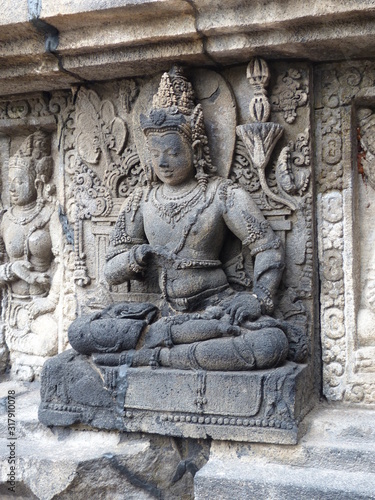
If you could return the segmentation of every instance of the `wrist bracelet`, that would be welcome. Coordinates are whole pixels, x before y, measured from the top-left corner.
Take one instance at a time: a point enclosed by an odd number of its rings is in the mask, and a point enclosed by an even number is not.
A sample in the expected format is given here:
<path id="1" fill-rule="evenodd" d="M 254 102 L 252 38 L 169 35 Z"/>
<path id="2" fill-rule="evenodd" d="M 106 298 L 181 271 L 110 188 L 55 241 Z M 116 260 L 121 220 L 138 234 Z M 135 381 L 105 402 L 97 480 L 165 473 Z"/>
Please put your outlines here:
<path id="1" fill-rule="evenodd" d="M 11 281 L 15 279 L 16 277 L 16 276 L 12 270 L 11 267 L 12 267 L 12 263 L 6 263 L 4 267 L 4 273 L 7 281 Z"/>
<path id="2" fill-rule="evenodd" d="M 261 306 L 262 312 L 262 314 L 269 314 L 273 313 L 274 305 L 270 291 L 265 287 L 260 284 L 256 284 L 253 293 L 257 298 Z"/>

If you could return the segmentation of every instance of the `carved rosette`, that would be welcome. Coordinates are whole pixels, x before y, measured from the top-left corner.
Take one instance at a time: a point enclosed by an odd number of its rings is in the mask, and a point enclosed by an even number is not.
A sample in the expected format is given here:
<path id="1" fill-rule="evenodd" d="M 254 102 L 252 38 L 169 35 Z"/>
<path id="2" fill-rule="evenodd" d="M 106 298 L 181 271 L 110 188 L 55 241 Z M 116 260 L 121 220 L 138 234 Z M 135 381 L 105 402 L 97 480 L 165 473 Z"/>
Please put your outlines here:
<path id="1" fill-rule="evenodd" d="M 321 98 L 323 106 L 323 110 L 317 112 L 320 125 L 316 130 L 321 138 L 321 155 L 318 162 L 318 167 L 320 170 L 318 181 L 323 192 L 330 189 L 342 189 L 342 183 L 343 168 L 342 161 L 342 122 L 339 92 L 339 82 L 336 69 L 330 70 L 328 69 L 322 72 L 321 79 Z"/>

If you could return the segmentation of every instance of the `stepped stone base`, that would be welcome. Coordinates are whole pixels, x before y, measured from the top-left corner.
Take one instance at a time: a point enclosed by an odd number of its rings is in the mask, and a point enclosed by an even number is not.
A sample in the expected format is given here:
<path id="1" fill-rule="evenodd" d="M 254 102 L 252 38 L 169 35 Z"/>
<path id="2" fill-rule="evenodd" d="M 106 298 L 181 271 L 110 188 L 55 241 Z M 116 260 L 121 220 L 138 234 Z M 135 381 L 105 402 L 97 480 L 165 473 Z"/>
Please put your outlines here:
<path id="1" fill-rule="evenodd" d="M 198 439 L 210 439 L 291 444 L 295 444 L 298 439 L 300 422 L 312 401 L 303 405 L 303 396 L 307 382 L 307 366 L 289 362 L 277 369 L 248 372 L 218 372 L 141 368 L 130 368 L 125 365 L 118 367 L 94 367 L 89 358 L 69 350 L 46 363 L 42 375 L 42 401 L 39 412 L 39 420 L 46 425 L 67 426 L 80 423 L 103 429 L 115 429 L 127 432 L 143 432 Z"/>
<path id="2" fill-rule="evenodd" d="M 38 422 L 37 413 L 40 400 L 38 383 L 17 383 L 12 381 L 0 384 L 0 499 L 38 499 L 42 500 L 61 499 L 87 500 L 89 498 L 99 498 L 103 500 L 139 500 L 160 498 L 189 500 L 193 498 L 193 475 L 206 462 L 209 452 L 209 444 L 203 441 L 183 440 L 152 435 L 128 434 L 115 431 L 95 431 L 82 428 L 77 429 L 49 428 Z M 7 410 L 6 403 L 8 390 L 16 390 L 15 412 L 16 416 L 15 465 L 15 480 L 14 491 L 7 490 L 11 485 L 7 481 L 10 470 L 8 443 Z"/>
<path id="3" fill-rule="evenodd" d="M 374 410 L 321 406 L 311 413 L 302 421 L 307 431 L 297 445 L 283 445 L 218 441 L 208 441 L 176 438 L 136 433 L 129 434 L 117 431 L 92 431 L 80 424 L 74 428 L 47 427 L 36 420 L 39 402 L 39 384 L 4 382 L 0 387 L 0 498 L 6 500 L 15 498 L 48 500 L 63 499 L 85 500 L 90 497 L 112 500 L 128 499 L 140 500 L 153 498 L 194 500 L 252 500 L 317 499 L 322 500 L 375 499 L 375 414 Z M 16 429 L 15 492 L 9 491 L 8 474 L 10 470 L 7 407 L 8 390 L 16 390 Z"/>
<path id="4" fill-rule="evenodd" d="M 297 446 L 284 446 L 253 444 L 213 443 L 209 461 L 198 473 L 195 478 L 195 500 L 227 500 L 235 498 L 237 500 L 295 500 L 299 499 L 340 500 L 347 499 L 354 500 L 375 499 L 375 429 L 374 424 L 375 414 L 374 410 L 365 410 L 321 407 L 310 414 L 305 420 L 309 430 Z"/>

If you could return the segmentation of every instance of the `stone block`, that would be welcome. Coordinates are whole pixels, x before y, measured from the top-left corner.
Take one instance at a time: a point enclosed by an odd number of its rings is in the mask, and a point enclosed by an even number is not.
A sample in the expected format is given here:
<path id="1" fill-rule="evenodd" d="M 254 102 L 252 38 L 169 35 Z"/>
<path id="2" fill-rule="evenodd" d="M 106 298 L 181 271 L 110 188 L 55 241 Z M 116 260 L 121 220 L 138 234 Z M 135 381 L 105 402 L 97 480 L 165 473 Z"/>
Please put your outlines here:
<path id="1" fill-rule="evenodd" d="M 2 13 L 0 21 L 0 27 L 7 25 L 23 23 L 27 23 L 29 14 L 28 9 L 28 0 L 18 0 L 16 3 L 11 0 L 4 0 L 1 4 L 1 9 Z"/>
<path id="2" fill-rule="evenodd" d="M 98 53 L 76 54 L 64 57 L 64 69 L 81 78 L 87 80 L 107 80 L 110 73 L 113 78 L 147 75 L 163 70 L 171 64 L 177 59 L 185 64 L 200 65 L 211 65 L 211 61 L 204 52 L 204 47 L 200 40 L 194 41 L 176 41 L 140 46 L 133 46 Z"/>
<path id="3" fill-rule="evenodd" d="M 131 23 L 143 23 L 145 29 L 149 28 L 158 19 L 175 19 L 175 24 L 178 28 L 178 19 L 187 14 L 193 13 L 193 7 L 187 2 L 180 2 L 176 0 L 134 0 L 125 2 L 122 0 L 112 0 L 104 3 L 97 0 L 86 0 L 78 2 L 67 0 L 57 3 L 50 0 L 45 0 L 42 4 L 40 18 L 60 30 L 73 30 L 92 25 L 98 26 L 110 23 L 126 23 L 130 26 Z"/>
<path id="4" fill-rule="evenodd" d="M 106 384 L 104 388 L 88 373 L 84 357 L 79 357 L 77 362 L 66 364 L 65 380 L 70 380 L 70 388 L 66 387 L 70 401 L 66 402 L 50 389 L 55 386 L 65 386 L 58 369 L 51 369 L 42 377 L 46 387 L 42 389 L 43 399 L 39 412 L 40 421 L 46 425 L 70 425 L 83 422 L 97 428 L 117 429 L 128 432 L 145 432 L 180 437 L 224 439 L 243 441 L 295 444 L 298 438 L 298 424 L 303 416 L 300 403 L 305 385 L 306 367 L 290 362 L 283 367 L 272 370 L 261 370 L 254 372 L 215 372 L 175 370 L 154 370 L 148 367 L 138 368 L 119 367 L 102 369 L 102 376 Z M 90 391 L 89 401 L 84 395 Z M 116 404 L 111 403 L 116 397 Z M 308 411 L 308 404 L 303 411 Z"/>
<path id="5" fill-rule="evenodd" d="M 298 500 L 302 498 L 329 500 L 341 500 L 345 498 L 353 500 L 374 499 L 373 493 L 375 489 L 375 474 L 369 473 L 317 469 L 275 465 L 275 464 L 253 464 L 247 466 L 239 465 L 218 464 L 213 462 L 206 467 L 203 472 L 197 475 L 195 482 L 195 500 L 208 500 L 212 499 L 229 500 L 233 499 L 240 500 Z"/>

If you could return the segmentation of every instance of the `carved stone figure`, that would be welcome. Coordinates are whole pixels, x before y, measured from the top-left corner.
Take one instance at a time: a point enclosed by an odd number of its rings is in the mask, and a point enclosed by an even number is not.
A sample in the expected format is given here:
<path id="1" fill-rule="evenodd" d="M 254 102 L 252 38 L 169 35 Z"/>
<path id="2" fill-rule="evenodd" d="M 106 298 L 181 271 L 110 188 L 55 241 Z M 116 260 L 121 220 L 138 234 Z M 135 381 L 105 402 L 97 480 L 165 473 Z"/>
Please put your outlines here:
<path id="1" fill-rule="evenodd" d="M 58 252 L 58 242 L 56 238 L 56 230 L 59 226 L 54 206 L 47 201 L 52 187 L 48 184 L 53 170 L 49 138 L 44 132 L 38 131 L 28 137 L 9 162 L 9 189 L 11 205 L 3 214 L 0 228 L 2 256 L 3 263 L 0 267 L 0 286 L 7 290 L 5 306 L 3 313 L 6 326 L 5 338 L 7 346 L 11 354 L 12 369 L 18 372 L 18 377 L 29 379 L 33 377 L 38 356 L 44 358 L 57 353 L 57 324 L 52 314 L 58 302 L 58 281 L 56 256 Z"/>
<path id="2" fill-rule="evenodd" d="M 231 410 L 224 404 L 222 412 L 251 411 L 258 412 L 262 401 L 262 391 L 268 392 L 268 409 L 262 409 L 268 417 L 283 408 L 277 402 L 289 382 L 296 379 L 301 372 L 294 363 L 285 365 L 272 377 L 273 369 L 284 364 L 290 352 L 289 339 L 293 343 L 298 335 L 287 322 L 273 317 L 276 297 L 284 267 L 284 250 L 281 240 L 273 231 L 249 193 L 233 182 L 216 175 L 211 160 L 201 104 L 195 105 L 192 87 L 179 68 L 173 68 L 171 73 L 164 73 L 150 113 L 140 115 L 140 125 L 146 140 L 149 160 L 144 167 L 147 180 L 146 187 L 137 187 L 123 204 L 111 237 L 104 272 L 109 285 L 115 286 L 130 280 L 148 281 L 152 269 L 158 270 L 161 301 L 157 305 L 149 303 L 122 303 L 109 306 L 100 312 L 78 318 L 69 328 L 69 340 L 74 350 L 63 353 L 47 362 L 42 373 L 42 402 L 39 416 L 43 423 L 68 425 L 78 421 L 108 428 L 128 428 L 114 415 L 123 415 L 125 399 L 132 398 L 132 387 L 142 395 L 136 399 L 137 406 L 148 389 L 139 389 L 149 380 L 147 385 L 165 393 L 169 384 L 173 385 L 172 392 L 186 384 L 174 379 L 182 372 L 188 372 L 186 391 L 190 393 L 197 382 L 197 396 L 192 405 L 200 414 L 206 404 L 206 377 L 209 372 L 229 374 L 262 370 L 251 382 L 243 381 L 253 393 L 250 402 L 230 402 Z M 294 429 L 293 410 L 284 410 L 285 428 Z M 244 267 L 241 280 L 235 271 L 240 260 Z M 220 384 L 214 377 L 213 382 L 216 392 Z"/>

